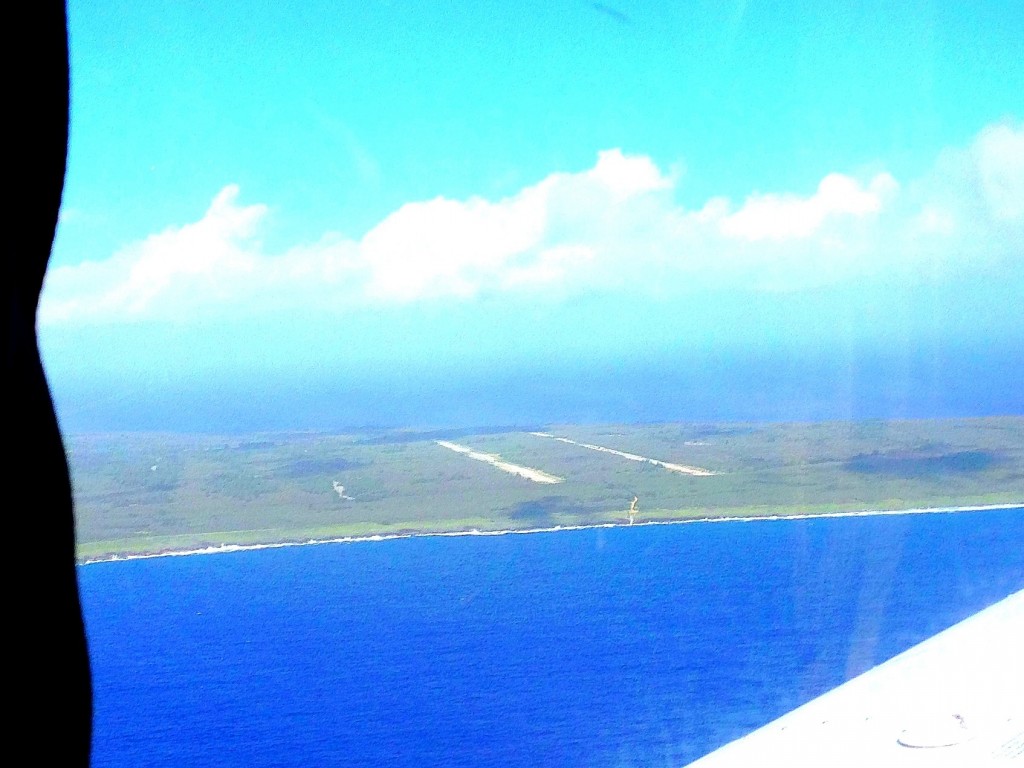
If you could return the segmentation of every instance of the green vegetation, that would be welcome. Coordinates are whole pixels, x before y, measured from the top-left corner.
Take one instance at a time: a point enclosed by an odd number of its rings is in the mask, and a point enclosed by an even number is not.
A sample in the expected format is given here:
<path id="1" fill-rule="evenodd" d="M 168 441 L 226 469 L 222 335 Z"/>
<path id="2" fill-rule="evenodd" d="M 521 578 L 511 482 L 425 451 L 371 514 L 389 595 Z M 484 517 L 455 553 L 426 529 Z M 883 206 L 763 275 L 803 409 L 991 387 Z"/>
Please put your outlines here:
<path id="1" fill-rule="evenodd" d="M 381 432 L 361 434 L 290 433 L 237 437 L 156 434 L 82 435 L 67 439 L 76 502 L 80 559 L 215 546 L 389 534 L 517 529 L 625 521 L 630 499 L 639 496 L 638 522 L 709 517 L 806 514 L 883 509 L 1024 502 L 1024 416 L 975 419 L 767 424 L 674 424 L 601 426 L 551 425 L 550 433 L 665 461 L 714 470 L 714 477 L 690 477 L 664 468 L 518 431 Z M 565 479 L 559 484 L 538 484 L 438 446 L 435 439 L 447 439 Z M 343 485 L 345 499 L 334 489 Z"/>

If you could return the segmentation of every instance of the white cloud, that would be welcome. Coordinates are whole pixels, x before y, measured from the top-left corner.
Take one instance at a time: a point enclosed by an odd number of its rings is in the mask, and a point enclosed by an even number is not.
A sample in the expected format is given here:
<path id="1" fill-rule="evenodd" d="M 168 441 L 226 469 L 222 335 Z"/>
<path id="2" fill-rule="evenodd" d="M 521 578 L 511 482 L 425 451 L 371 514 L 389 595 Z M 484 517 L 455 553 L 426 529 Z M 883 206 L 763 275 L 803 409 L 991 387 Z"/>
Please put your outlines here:
<path id="1" fill-rule="evenodd" d="M 697 210 L 675 203 L 676 175 L 662 171 L 650 158 L 611 150 L 599 153 L 595 166 L 580 173 L 556 173 L 506 199 L 433 200 L 409 203 L 390 214 L 357 241 L 329 233 L 319 241 L 274 254 L 264 253 L 258 234 L 266 222 L 267 206 L 240 204 L 238 187 L 225 187 L 197 222 L 169 229 L 126 247 L 107 260 L 54 268 L 49 275 L 39 315 L 43 323 L 188 318 L 213 314 L 337 311 L 365 305 L 510 293 L 564 296 L 583 292 L 628 289 L 637 295 L 676 296 L 703 289 L 793 290 L 874 275 L 892 274 L 913 279 L 980 269 L 1024 270 L 1024 128 L 1003 123 L 984 129 L 969 147 L 944 151 L 927 177 L 900 184 L 886 172 L 863 178 L 830 172 L 810 195 L 779 192 L 752 195 L 739 205 L 714 197 Z"/>
<path id="2" fill-rule="evenodd" d="M 58 267 L 49 271 L 40 316 L 43 321 L 114 317 L 126 319 L 148 317 L 155 310 L 191 310 L 189 296 L 196 304 L 214 304 L 231 296 L 264 268 L 253 239 L 256 227 L 267 211 L 264 205 L 241 206 L 237 205 L 238 187 L 231 184 L 215 197 L 205 215 L 197 222 L 178 228 L 171 228 L 125 248 L 108 260 Z"/>
<path id="3" fill-rule="evenodd" d="M 727 237 L 745 239 L 751 241 L 807 238 L 818 232 L 830 219 L 848 217 L 860 218 L 880 212 L 885 198 L 894 194 L 899 186 L 888 173 L 877 174 L 865 188 L 855 179 L 833 172 L 821 181 L 815 194 L 806 198 L 795 195 L 768 194 L 750 197 L 740 210 L 722 219 L 720 229 Z"/>
<path id="4" fill-rule="evenodd" d="M 654 163 L 648 158 L 642 156 L 636 157 L 625 157 L 620 150 L 615 149 L 599 152 L 596 166 L 583 174 L 587 179 L 608 190 L 615 200 L 621 201 L 646 192 L 669 189 L 673 186 L 673 180 L 663 175 Z"/>
<path id="5" fill-rule="evenodd" d="M 981 133 L 972 150 L 973 158 L 977 165 L 981 186 L 986 203 L 994 218 L 1003 221 L 1018 221 L 1024 217 L 1024 130 L 1015 130 L 1006 124 L 988 128 Z"/>

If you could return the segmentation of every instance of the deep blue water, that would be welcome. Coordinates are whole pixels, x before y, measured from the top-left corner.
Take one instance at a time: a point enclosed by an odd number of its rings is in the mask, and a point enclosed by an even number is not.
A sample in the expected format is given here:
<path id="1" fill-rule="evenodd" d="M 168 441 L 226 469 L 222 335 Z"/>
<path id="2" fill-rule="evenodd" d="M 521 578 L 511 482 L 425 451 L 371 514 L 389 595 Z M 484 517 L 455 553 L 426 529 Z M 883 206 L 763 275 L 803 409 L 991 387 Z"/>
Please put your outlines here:
<path id="1" fill-rule="evenodd" d="M 679 766 L 754 728 L 1024 586 L 1024 509 L 973 513 L 640 527 L 495 537 L 423 538 L 86 565 L 79 570 L 95 677 L 96 719 L 94 758 L 96 766 L 381 766 Z"/>
<path id="2" fill-rule="evenodd" d="M 759 353 L 652 355 L 585 363 L 556 357 L 539 365 L 516 366 L 503 359 L 490 368 L 468 370 L 449 363 L 445 353 L 433 369 L 403 364 L 357 376 L 328 376 L 319 368 L 308 375 L 285 368 L 278 372 L 231 372 L 213 381 L 186 368 L 177 373 L 185 379 L 139 377 L 128 370 L 95 382 L 89 375 L 57 375 L 51 379 L 62 426 L 66 432 L 157 431 L 248 434 L 276 430 L 348 430 L 363 427 L 414 428 L 585 423 L 700 421 L 804 421 L 983 416 L 1024 413 L 1024 340 L 988 348 L 933 349 L 928 345 L 886 352 L 849 350 L 839 343 L 831 353 L 807 354 L 771 347 Z"/>

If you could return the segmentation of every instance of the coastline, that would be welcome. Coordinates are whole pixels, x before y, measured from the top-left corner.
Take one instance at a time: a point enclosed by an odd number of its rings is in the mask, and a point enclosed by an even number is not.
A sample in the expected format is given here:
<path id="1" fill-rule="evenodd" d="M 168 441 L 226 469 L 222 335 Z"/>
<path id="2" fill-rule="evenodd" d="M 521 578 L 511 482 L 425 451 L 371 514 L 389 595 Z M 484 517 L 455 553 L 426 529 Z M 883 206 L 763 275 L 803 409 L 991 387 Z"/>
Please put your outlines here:
<path id="1" fill-rule="evenodd" d="M 333 544 L 375 542 L 403 539 L 435 537 L 489 536 L 548 533 L 597 529 L 712 523 L 802 520 L 816 518 L 834 518 L 928 514 L 948 514 L 1024 508 L 1024 500 L 1016 502 L 978 505 L 924 507 L 881 510 L 803 512 L 788 514 L 713 516 L 642 521 L 631 524 L 627 522 L 586 523 L 517 529 L 434 531 L 387 533 L 277 541 L 247 544 L 227 543 L 190 548 L 171 548 L 154 552 L 127 552 L 83 558 L 77 561 L 77 566 L 160 558 L 220 554 L 268 549 Z M 236 534 L 247 533 L 239 530 Z"/>

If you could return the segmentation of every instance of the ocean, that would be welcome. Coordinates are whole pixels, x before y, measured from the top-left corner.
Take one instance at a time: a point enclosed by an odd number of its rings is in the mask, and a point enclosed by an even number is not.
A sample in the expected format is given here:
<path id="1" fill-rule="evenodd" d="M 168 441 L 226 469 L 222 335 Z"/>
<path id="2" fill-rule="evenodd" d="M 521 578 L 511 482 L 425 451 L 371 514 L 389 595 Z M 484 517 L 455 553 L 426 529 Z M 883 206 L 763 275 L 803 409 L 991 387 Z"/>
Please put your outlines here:
<path id="1" fill-rule="evenodd" d="M 90 564 L 79 569 L 95 685 L 94 766 L 681 766 L 1024 587 L 1024 508 L 976 512 L 622 527 L 497 536 L 423 537 Z"/>
<path id="2" fill-rule="evenodd" d="M 886 352 L 838 350 L 817 355 L 776 349 L 760 353 L 651 355 L 585 363 L 555 359 L 540 366 L 515 367 L 502 358 L 494 367 L 462 369 L 441 356 L 443 363 L 426 370 L 403 365 L 358 376 L 328 376 L 319 368 L 306 376 L 286 368 L 275 375 L 260 371 L 234 372 L 212 381 L 187 370 L 179 373 L 187 380 L 175 382 L 171 376 L 143 378 L 119 370 L 116 376 L 94 379 L 88 372 L 51 376 L 58 413 L 64 432 L 168 431 L 183 433 L 246 434 L 280 430 L 360 431 L 366 428 L 446 428 L 695 421 L 807 421 L 980 416 L 1024 413 L 1024 344 L 1017 342 L 935 352 L 928 347 Z"/>

